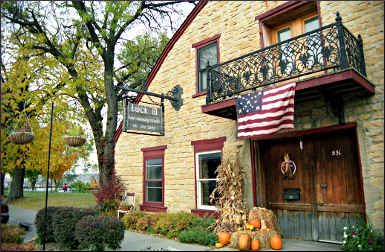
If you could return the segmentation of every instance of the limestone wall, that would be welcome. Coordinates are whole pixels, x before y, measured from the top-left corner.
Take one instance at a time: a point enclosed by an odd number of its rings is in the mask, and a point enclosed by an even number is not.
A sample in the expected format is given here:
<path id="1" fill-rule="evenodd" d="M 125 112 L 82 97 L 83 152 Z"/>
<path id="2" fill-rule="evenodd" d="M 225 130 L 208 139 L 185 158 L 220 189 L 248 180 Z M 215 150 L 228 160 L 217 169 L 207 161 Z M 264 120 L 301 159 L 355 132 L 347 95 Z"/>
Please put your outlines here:
<path id="1" fill-rule="evenodd" d="M 201 106 L 205 104 L 205 96 L 191 98 L 196 92 L 196 49 L 191 45 L 220 33 L 220 63 L 259 49 L 259 25 L 254 17 L 286 2 L 283 1 L 209 1 L 172 48 L 149 88 L 150 92 L 165 93 L 178 83 L 183 89 L 183 105 L 179 111 L 175 111 L 167 100 L 165 103 L 165 137 L 137 135 L 122 133 L 116 145 L 116 165 L 117 173 L 122 176 L 129 190 L 137 193 L 137 203 L 142 205 L 143 177 L 143 155 L 140 148 L 167 145 L 165 152 L 165 204 L 169 211 L 188 210 L 196 207 L 195 200 L 194 151 L 191 141 L 216 138 L 226 136 L 224 151 L 247 153 L 242 162 L 248 172 L 246 181 L 247 187 L 245 194 L 249 207 L 253 205 L 249 140 L 236 140 L 236 121 L 208 115 L 201 112 Z M 371 222 L 379 229 L 383 230 L 384 220 L 384 144 L 383 134 L 384 124 L 384 50 L 383 27 L 384 3 L 380 1 L 320 1 L 320 8 L 322 26 L 335 22 L 336 12 L 339 11 L 344 25 L 356 36 L 361 33 L 363 40 L 366 64 L 367 78 L 376 86 L 374 97 L 345 101 L 345 122 L 356 122 L 358 126 L 359 145 L 364 181 L 364 188 L 367 213 Z M 295 130 L 310 129 L 338 124 L 338 119 L 331 113 L 331 109 L 322 99 L 297 108 L 295 116 Z"/>

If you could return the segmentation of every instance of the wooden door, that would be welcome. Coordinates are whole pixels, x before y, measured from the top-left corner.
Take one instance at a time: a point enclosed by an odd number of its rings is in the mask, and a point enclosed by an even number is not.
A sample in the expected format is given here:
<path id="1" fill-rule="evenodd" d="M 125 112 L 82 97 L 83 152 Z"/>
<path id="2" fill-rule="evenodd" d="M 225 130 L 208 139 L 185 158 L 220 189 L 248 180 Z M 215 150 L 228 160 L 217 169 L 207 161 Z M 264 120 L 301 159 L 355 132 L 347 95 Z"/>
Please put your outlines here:
<path id="1" fill-rule="evenodd" d="M 284 237 L 308 240 L 318 240 L 341 241 L 343 234 L 343 226 L 357 221 L 364 211 L 362 200 L 362 189 L 355 145 L 355 133 L 353 129 L 324 134 L 310 135 L 285 139 L 265 141 L 260 141 L 261 164 L 265 177 L 265 192 L 266 206 L 276 213 Z M 281 171 L 281 164 L 284 160 L 283 155 L 289 153 L 297 168 L 293 178 L 285 178 Z M 300 198 L 296 200 L 289 200 L 284 197 L 285 189 L 300 189 Z"/>
<path id="2" fill-rule="evenodd" d="M 361 175 L 358 164 L 358 157 L 356 145 L 354 129 L 320 135 L 314 138 L 314 152 L 318 154 L 315 157 L 315 183 L 317 216 L 318 220 L 318 240 L 335 241 L 342 241 L 343 237 L 343 227 L 350 224 L 357 223 L 363 218 L 364 208 L 362 197 Z"/>

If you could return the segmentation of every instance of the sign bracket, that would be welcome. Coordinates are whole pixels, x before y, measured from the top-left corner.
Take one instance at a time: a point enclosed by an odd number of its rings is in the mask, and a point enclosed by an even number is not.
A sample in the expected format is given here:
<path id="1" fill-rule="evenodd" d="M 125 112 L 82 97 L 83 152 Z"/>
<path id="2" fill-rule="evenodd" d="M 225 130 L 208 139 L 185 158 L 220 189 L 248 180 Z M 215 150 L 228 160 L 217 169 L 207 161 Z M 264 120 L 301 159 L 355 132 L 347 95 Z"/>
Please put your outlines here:
<path id="1" fill-rule="evenodd" d="M 118 87 L 123 90 L 151 96 L 157 97 L 162 99 L 162 105 L 164 100 L 164 99 L 168 99 L 176 111 L 180 111 L 179 110 L 183 104 L 183 100 L 181 96 L 183 92 L 183 88 L 179 85 L 177 85 L 173 87 L 173 89 L 167 92 L 166 95 L 162 93 L 163 94 L 152 93 L 154 92 L 142 91 L 143 90 L 138 91 L 138 90 L 126 87 Z"/>

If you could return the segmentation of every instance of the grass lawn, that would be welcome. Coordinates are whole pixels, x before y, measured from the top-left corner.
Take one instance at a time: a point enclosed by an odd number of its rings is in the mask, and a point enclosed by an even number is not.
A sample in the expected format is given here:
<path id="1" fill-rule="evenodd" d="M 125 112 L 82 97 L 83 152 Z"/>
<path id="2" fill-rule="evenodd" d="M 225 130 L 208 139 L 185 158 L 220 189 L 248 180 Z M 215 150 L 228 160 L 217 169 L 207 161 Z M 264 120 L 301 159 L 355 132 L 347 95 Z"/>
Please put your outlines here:
<path id="1" fill-rule="evenodd" d="M 48 192 L 48 206 L 65 206 L 72 207 L 91 208 L 95 207 L 96 203 L 94 195 L 91 193 L 63 192 Z M 39 210 L 45 207 L 45 192 L 24 192 L 24 198 L 12 202 L 8 202 L 9 205 L 23 208 L 35 210 Z"/>

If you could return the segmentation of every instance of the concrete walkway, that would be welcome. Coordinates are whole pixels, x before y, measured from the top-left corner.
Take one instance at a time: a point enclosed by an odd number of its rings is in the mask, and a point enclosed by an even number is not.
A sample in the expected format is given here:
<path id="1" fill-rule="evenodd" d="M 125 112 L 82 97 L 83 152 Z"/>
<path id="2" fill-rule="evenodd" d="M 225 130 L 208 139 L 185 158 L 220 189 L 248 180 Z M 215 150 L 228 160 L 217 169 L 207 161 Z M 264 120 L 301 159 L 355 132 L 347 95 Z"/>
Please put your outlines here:
<path id="1" fill-rule="evenodd" d="M 127 231 L 125 231 L 124 239 L 122 242 L 120 251 L 195 251 L 236 251 L 238 250 L 225 247 L 226 248 L 217 249 L 199 245 L 183 243 L 154 235 L 143 234 Z M 320 242 L 296 240 L 283 239 L 283 246 L 282 251 L 342 251 L 340 245 Z M 9 224 L 17 224 L 22 223 L 31 224 L 30 229 L 25 235 L 24 240 L 25 242 L 36 238 L 36 229 L 34 225 L 34 222 L 37 211 L 10 206 L 9 205 L 10 213 L 10 217 Z M 267 251 L 275 251 L 273 250 L 264 250 Z"/>

